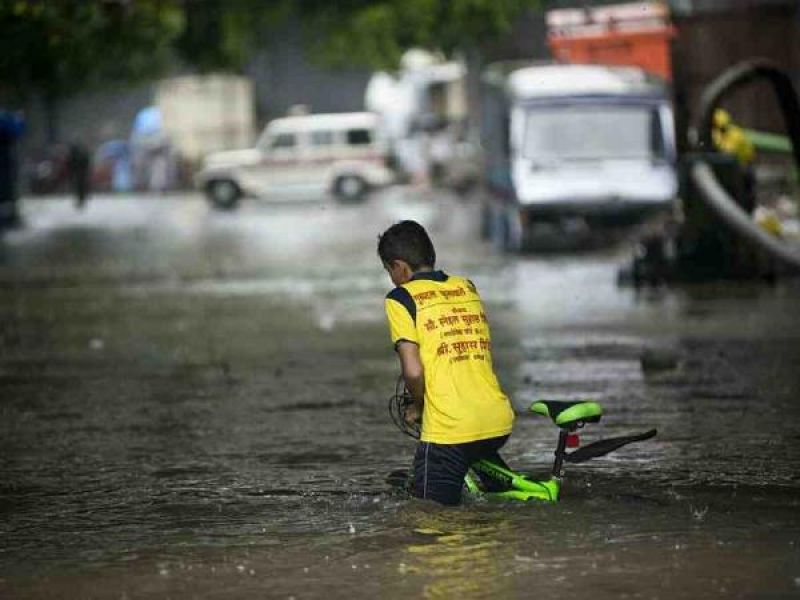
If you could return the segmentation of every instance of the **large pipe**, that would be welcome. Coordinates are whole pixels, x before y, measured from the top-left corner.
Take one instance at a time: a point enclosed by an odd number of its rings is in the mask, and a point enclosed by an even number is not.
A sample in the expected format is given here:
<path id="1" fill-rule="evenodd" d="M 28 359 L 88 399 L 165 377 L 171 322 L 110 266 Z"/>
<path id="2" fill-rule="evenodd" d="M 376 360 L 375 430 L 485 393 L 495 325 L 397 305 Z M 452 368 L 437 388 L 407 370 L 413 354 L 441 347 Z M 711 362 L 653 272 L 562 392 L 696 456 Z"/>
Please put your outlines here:
<path id="1" fill-rule="evenodd" d="M 756 58 L 736 65 L 725 71 L 707 87 L 701 98 L 700 120 L 698 130 L 700 144 L 707 149 L 712 149 L 712 129 L 713 115 L 722 98 L 733 90 L 758 79 L 765 79 L 771 83 L 783 115 L 796 166 L 800 170 L 800 104 L 790 78 L 774 63 L 766 59 Z M 723 221 L 744 238 L 755 244 L 792 269 L 800 270 L 800 249 L 795 249 L 763 230 L 736 202 L 721 185 L 710 166 L 703 162 L 699 162 L 692 167 L 691 176 L 706 203 L 716 212 Z"/>
<path id="2" fill-rule="evenodd" d="M 743 237 L 764 250 L 790 268 L 800 271 L 800 249 L 796 250 L 765 231 L 742 209 L 720 184 L 709 165 L 703 162 L 698 162 L 692 167 L 691 174 L 693 180 L 707 204 L 717 213 L 722 220 Z"/>

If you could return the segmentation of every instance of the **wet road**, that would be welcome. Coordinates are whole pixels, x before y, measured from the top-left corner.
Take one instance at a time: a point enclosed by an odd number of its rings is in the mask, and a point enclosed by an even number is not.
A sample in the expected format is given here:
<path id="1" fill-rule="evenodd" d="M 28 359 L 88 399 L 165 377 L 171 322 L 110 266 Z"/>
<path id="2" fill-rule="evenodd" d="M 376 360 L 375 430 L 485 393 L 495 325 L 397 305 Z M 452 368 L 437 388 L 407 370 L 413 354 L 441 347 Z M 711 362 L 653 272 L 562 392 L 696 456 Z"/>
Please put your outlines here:
<path id="1" fill-rule="evenodd" d="M 595 598 L 797 598 L 800 591 L 800 287 L 795 281 L 772 287 L 726 284 L 639 293 L 615 287 L 615 270 L 628 254 L 625 247 L 585 255 L 513 258 L 499 256 L 478 239 L 477 207 L 452 197 L 395 190 L 357 206 L 318 201 L 295 206 L 248 205 L 235 214 L 214 213 L 198 196 L 99 198 L 78 214 L 66 199 L 30 200 L 22 206 L 28 227 L 4 235 L 0 247 L 0 598 L 410 598 L 590 597 Z M 562 502 L 555 506 L 471 502 L 447 511 L 387 491 L 384 475 L 410 462 L 414 444 L 392 428 L 385 407 L 398 371 L 383 320 L 382 299 L 390 284 L 375 257 L 376 234 L 402 217 L 421 220 L 434 235 L 441 268 L 472 278 L 484 296 L 493 330 L 496 368 L 520 413 L 533 398 L 595 398 L 607 408 L 603 422 L 585 429 L 584 441 L 655 426 L 657 439 L 588 464 L 568 466 Z M 511 465 L 534 473 L 547 471 L 556 434 L 552 425 L 521 414 L 505 454 Z"/>

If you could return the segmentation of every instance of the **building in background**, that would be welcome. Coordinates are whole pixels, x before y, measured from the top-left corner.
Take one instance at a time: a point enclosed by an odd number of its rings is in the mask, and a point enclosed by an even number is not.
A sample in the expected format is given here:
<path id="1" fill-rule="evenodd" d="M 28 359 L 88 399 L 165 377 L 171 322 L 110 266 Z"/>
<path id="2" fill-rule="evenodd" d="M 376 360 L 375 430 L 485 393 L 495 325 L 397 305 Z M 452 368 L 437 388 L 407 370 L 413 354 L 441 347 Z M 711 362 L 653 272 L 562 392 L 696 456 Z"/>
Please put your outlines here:
<path id="1" fill-rule="evenodd" d="M 255 115 L 254 86 L 250 78 L 229 74 L 217 74 L 206 76 L 183 76 L 162 81 L 157 87 L 155 95 L 155 105 L 159 107 L 162 115 L 164 129 L 171 142 L 180 152 L 185 161 L 195 164 L 209 153 L 232 148 L 246 147 L 254 142 L 257 132 Z"/>
<path id="2" fill-rule="evenodd" d="M 287 115 L 293 106 L 305 105 L 310 113 L 331 113 L 359 111 L 364 109 L 364 92 L 372 71 L 365 68 L 331 68 L 315 63 L 309 55 L 301 24 L 290 20 L 286 25 L 272 32 L 264 42 L 263 49 L 252 58 L 243 73 L 253 82 L 257 118 L 259 129 L 267 122 Z"/>

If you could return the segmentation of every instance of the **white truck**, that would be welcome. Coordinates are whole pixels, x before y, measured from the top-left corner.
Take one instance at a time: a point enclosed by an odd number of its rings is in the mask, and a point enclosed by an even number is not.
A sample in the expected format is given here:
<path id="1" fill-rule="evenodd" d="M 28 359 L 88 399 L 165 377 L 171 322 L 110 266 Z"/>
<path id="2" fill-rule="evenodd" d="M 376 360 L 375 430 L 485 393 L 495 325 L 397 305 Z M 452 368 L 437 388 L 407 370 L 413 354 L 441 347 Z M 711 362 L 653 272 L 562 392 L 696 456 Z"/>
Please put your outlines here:
<path id="1" fill-rule="evenodd" d="M 343 200 L 356 200 L 361 198 L 371 189 L 391 184 L 395 175 L 387 165 L 387 148 L 380 131 L 378 115 L 366 112 L 351 113 L 318 114 L 284 117 L 269 122 L 254 148 L 213 153 L 206 157 L 202 168 L 195 177 L 196 186 L 204 190 L 213 206 L 226 211 L 235 208 L 242 197 L 249 196 L 269 200 L 292 201 L 303 199 L 317 199 L 329 192 Z"/>
<path id="2" fill-rule="evenodd" d="M 635 67 L 554 64 L 527 66 L 500 64 L 491 66 L 484 75 L 482 135 L 486 189 L 483 230 L 498 246 L 515 251 L 526 245 L 538 223 L 553 226 L 568 222 L 631 222 L 672 206 L 677 194 L 676 157 L 672 108 L 664 83 Z"/>

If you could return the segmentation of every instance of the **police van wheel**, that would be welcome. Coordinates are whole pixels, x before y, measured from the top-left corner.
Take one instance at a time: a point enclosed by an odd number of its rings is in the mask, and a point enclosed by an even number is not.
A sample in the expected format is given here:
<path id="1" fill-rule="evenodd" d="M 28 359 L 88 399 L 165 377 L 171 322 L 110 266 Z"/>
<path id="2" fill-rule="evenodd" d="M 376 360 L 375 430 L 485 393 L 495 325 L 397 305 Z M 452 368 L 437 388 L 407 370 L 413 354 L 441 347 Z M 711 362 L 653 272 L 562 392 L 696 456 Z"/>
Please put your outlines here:
<path id="1" fill-rule="evenodd" d="M 242 195 L 241 191 L 237 184 L 230 180 L 215 180 L 208 183 L 206 187 L 206 193 L 209 200 L 213 207 L 219 210 L 232 210 L 236 208 Z"/>
<path id="2" fill-rule="evenodd" d="M 366 193 L 368 187 L 366 181 L 359 176 L 351 175 L 347 175 L 338 178 L 335 182 L 334 187 L 334 193 L 337 198 L 346 201 L 353 201 L 362 199 Z"/>

